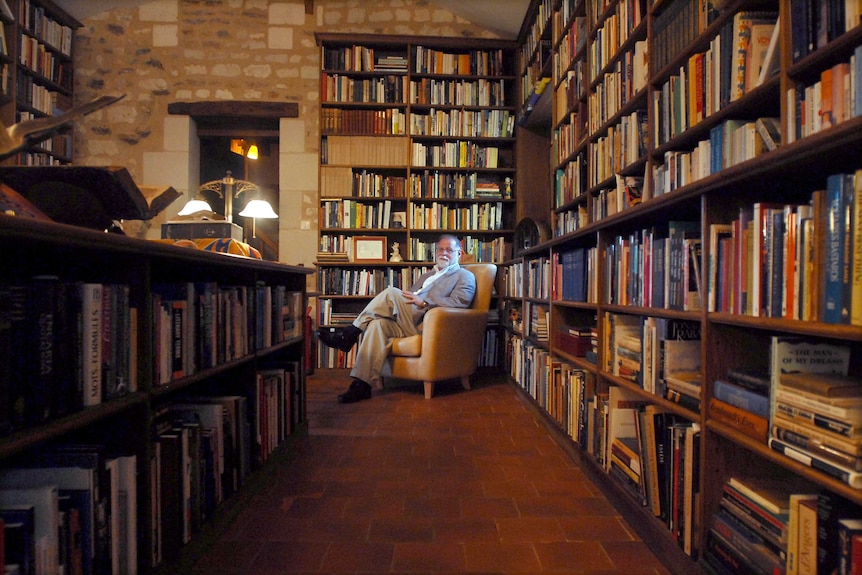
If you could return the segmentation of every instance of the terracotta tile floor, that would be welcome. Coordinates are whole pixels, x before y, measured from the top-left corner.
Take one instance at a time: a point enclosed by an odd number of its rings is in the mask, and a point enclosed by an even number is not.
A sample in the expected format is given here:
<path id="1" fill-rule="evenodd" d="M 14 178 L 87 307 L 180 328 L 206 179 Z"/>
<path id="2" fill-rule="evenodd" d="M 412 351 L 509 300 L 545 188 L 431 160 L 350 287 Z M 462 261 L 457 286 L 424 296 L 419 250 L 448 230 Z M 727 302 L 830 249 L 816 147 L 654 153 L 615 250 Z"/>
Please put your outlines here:
<path id="1" fill-rule="evenodd" d="M 440 384 L 433 400 L 425 400 L 419 386 L 399 386 L 376 393 L 370 401 L 339 406 L 334 398 L 345 389 L 349 379 L 341 373 L 320 371 L 308 381 L 309 436 L 300 439 L 290 460 L 275 467 L 265 488 L 255 495 L 207 555 L 198 561 L 195 573 L 218 575 L 370 574 L 377 573 L 412 574 L 438 573 L 511 574 L 533 573 L 631 575 L 669 573 L 530 412 L 513 387 L 493 377 L 480 378 L 472 391 L 464 392 L 457 383 Z"/>

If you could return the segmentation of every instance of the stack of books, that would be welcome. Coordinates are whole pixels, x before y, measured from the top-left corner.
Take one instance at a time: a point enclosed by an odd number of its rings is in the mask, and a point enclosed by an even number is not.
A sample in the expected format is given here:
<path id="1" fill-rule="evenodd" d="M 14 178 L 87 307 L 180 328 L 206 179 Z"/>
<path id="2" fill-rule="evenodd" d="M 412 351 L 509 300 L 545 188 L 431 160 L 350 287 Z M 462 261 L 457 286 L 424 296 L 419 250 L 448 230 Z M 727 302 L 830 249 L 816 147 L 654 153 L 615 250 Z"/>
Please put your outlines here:
<path id="1" fill-rule="evenodd" d="M 862 488 L 862 394 L 862 379 L 826 374 L 794 373 L 782 373 L 775 389 L 775 410 L 770 447 L 795 459 L 810 461 L 810 466 L 839 479 L 856 488 Z"/>
<path id="2" fill-rule="evenodd" d="M 349 260 L 348 254 L 345 252 L 318 252 L 317 257 L 317 261 L 321 263 L 335 263 L 348 262 Z"/>
<path id="3" fill-rule="evenodd" d="M 769 401 L 770 379 L 768 373 L 738 368 L 728 369 L 725 379 L 714 381 L 713 394 L 709 401 L 710 417 L 727 424 L 752 437 L 765 442 L 767 437 L 769 413 Z"/>
<path id="4" fill-rule="evenodd" d="M 791 496 L 800 491 L 801 484 L 798 478 L 790 476 L 786 477 L 770 478 L 762 476 L 755 477 L 732 476 L 725 485 L 718 511 L 712 517 L 707 535 L 704 559 L 711 572 L 722 573 L 786 573 L 789 542 Z M 807 541 L 816 544 L 817 531 L 816 516 L 816 496 L 804 496 L 809 505 L 814 502 L 814 524 L 806 523 L 803 528 Z M 806 558 L 816 562 L 816 550 L 814 556 Z"/>

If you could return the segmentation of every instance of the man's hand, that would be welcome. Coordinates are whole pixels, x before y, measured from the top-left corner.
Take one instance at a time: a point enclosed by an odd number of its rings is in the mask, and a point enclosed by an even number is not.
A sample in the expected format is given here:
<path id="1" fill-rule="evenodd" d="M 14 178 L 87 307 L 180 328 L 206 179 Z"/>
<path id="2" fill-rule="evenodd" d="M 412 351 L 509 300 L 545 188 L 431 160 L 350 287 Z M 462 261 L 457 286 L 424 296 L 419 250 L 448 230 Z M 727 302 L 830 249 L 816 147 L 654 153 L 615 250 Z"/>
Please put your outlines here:
<path id="1" fill-rule="evenodd" d="M 402 294 L 404 298 L 407 302 L 420 308 L 424 306 L 424 300 L 412 292 L 406 290 L 402 290 Z"/>

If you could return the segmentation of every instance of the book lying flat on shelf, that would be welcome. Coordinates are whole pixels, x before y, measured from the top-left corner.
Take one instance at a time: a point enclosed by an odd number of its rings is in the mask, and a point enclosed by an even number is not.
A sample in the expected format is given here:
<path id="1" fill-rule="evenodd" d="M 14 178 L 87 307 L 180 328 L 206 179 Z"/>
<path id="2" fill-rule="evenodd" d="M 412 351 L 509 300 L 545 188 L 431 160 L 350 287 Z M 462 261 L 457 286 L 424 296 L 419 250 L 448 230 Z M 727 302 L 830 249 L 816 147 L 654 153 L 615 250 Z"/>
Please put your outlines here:
<path id="1" fill-rule="evenodd" d="M 769 439 L 769 444 L 772 449 L 786 456 L 807 466 L 820 471 L 843 482 L 856 489 L 862 489 L 862 472 L 856 471 L 855 470 L 827 460 L 797 448 L 773 437 Z"/>

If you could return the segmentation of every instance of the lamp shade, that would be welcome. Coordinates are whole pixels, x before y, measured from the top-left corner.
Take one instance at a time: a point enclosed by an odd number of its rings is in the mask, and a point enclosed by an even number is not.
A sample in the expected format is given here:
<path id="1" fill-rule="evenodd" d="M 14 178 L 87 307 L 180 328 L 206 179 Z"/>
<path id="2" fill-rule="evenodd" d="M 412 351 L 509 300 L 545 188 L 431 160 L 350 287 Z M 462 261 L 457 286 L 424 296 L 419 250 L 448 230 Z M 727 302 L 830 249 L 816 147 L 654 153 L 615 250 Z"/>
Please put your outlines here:
<path id="1" fill-rule="evenodd" d="M 279 217 L 267 200 L 254 199 L 249 201 L 245 208 L 239 215 L 243 217 L 259 218 L 264 219 L 274 219 Z"/>
<path id="2" fill-rule="evenodd" d="M 259 157 L 259 152 L 257 144 L 251 144 L 247 150 L 246 157 L 251 160 L 257 160 Z"/>
<path id="3" fill-rule="evenodd" d="M 192 199 L 186 203 L 186 204 L 177 214 L 181 216 L 190 215 L 202 211 L 212 212 L 213 211 L 210 205 L 205 201 L 201 199 Z"/>

